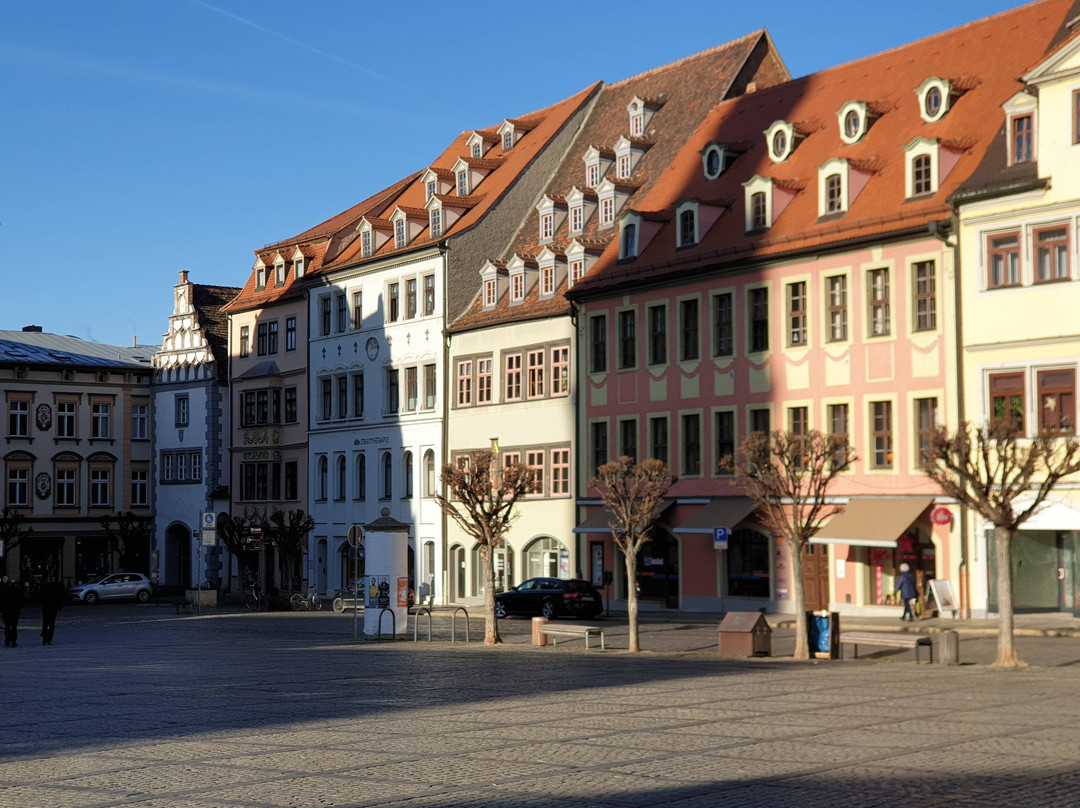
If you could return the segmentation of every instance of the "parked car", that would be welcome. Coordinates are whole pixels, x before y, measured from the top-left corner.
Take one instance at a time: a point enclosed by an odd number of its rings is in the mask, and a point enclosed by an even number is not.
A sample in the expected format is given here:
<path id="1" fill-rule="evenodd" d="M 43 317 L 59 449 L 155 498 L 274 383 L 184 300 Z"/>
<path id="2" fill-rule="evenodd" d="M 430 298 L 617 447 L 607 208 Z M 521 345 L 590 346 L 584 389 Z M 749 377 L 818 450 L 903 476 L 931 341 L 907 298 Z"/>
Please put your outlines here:
<path id="1" fill-rule="evenodd" d="M 502 618 L 512 614 L 531 615 L 541 615 L 550 619 L 563 616 L 594 618 L 601 614 L 603 607 L 601 594 L 587 581 L 576 579 L 562 579 L 543 577 L 529 579 L 506 591 L 496 594 L 496 616 Z"/>
<path id="2" fill-rule="evenodd" d="M 96 581 L 79 584 L 70 588 L 67 592 L 72 599 L 94 605 L 100 600 L 132 599 L 141 603 L 149 601 L 153 593 L 152 584 L 149 578 L 143 574 L 122 572 L 106 575 Z"/>

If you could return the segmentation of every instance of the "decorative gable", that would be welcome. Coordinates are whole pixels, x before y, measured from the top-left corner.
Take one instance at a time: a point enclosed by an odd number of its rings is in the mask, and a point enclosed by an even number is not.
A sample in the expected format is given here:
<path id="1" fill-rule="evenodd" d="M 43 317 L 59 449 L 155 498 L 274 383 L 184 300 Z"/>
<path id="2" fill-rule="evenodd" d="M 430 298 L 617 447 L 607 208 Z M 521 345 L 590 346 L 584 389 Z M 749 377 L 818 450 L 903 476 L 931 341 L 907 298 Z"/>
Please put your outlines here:
<path id="1" fill-rule="evenodd" d="M 613 151 L 601 149 L 591 144 L 584 155 L 586 178 L 585 184 L 587 188 L 597 188 L 606 175 L 609 168 L 614 161 L 615 155 Z"/>
<path id="2" fill-rule="evenodd" d="M 594 214 L 598 205 L 598 199 L 596 193 L 590 190 L 586 191 L 574 186 L 566 197 L 568 216 L 568 233 L 572 236 L 580 235 L 583 231 L 585 225 Z"/>
<path id="3" fill-rule="evenodd" d="M 615 155 L 616 179 L 629 179 L 636 169 L 647 148 L 647 144 L 637 141 L 625 136 L 621 136 L 615 145 L 614 151 Z"/>
<path id="4" fill-rule="evenodd" d="M 536 256 L 539 269 L 539 299 L 551 299 L 566 277 L 567 269 L 565 254 L 556 252 L 546 247 Z"/>
<path id="5" fill-rule="evenodd" d="M 653 117 L 663 102 L 661 98 L 649 99 L 636 95 L 626 107 L 629 118 L 629 133 L 631 137 L 644 137 L 649 130 Z"/>
<path id="6" fill-rule="evenodd" d="M 539 235 L 540 243 L 550 243 L 567 217 L 567 205 L 565 201 L 545 194 L 541 201 L 537 206 Z"/>
<path id="7" fill-rule="evenodd" d="M 506 264 L 509 282 L 509 302 L 511 306 L 522 304 L 537 281 L 538 277 L 539 264 L 535 259 L 515 254 Z"/>
<path id="8" fill-rule="evenodd" d="M 481 305 L 487 311 L 495 308 L 500 298 L 507 292 L 508 284 L 508 272 L 506 266 L 501 262 L 486 260 L 480 272 L 482 284 L 481 293 Z"/>
<path id="9" fill-rule="evenodd" d="M 469 137 L 466 142 L 470 156 L 474 158 L 481 158 L 485 156 L 491 147 L 498 143 L 500 139 L 494 132 L 488 131 L 475 131 Z"/>

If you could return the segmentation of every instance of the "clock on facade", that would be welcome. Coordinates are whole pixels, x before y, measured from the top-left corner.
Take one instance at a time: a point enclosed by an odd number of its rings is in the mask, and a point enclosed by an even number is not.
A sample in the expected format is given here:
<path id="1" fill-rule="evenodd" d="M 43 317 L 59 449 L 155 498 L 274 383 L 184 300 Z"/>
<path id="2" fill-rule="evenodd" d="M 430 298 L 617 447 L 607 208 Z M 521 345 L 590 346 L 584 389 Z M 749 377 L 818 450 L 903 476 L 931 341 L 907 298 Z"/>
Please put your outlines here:
<path id="1" fill-rule="evenodd" d="M 379 341 L 374 337 L 369 337 L 365 346 L 367 356 L 372 362 L 377 358 L 379 351 Z"/>

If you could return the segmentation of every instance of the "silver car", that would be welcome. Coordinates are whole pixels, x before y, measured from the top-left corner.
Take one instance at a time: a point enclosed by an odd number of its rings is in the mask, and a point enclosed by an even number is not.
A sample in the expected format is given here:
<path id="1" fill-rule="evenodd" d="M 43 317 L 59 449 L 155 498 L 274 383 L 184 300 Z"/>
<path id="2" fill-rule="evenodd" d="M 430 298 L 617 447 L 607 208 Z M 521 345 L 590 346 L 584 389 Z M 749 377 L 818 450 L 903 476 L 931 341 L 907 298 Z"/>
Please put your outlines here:
<path id="1" fill-rule="evenodd" d="M 80 584 L 69 589 L 68 594 L 72 599 L 94 605 L 100 600 L 132 599 L 141 603 L 149 601 L 152 595 L 152 584 L 149 578 L 143 574 L 122 572 L 107 575 L 95 582 Z"/>

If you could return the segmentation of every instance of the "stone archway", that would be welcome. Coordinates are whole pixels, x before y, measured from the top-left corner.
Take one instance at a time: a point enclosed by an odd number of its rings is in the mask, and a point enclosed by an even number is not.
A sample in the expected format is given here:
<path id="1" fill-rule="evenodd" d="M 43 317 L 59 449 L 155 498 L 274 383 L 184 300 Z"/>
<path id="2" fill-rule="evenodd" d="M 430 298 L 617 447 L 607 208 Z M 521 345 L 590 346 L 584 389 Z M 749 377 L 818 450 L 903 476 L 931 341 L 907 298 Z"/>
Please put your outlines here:
<path id="1" fill-rule="evenodd" d="M 163 550 L 160 561 L 161 567 L 161 576 L 160 580 L 163 585 L 180 587 L 186 589 L 191 587 L 191 551 L 192 539 L 191 530 L 185 525 L 181 523 L 175 523 L 168 527 L 165 533 Z"/>

